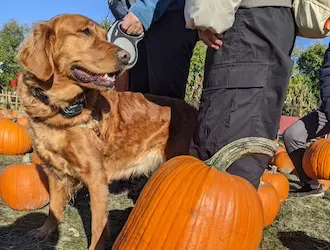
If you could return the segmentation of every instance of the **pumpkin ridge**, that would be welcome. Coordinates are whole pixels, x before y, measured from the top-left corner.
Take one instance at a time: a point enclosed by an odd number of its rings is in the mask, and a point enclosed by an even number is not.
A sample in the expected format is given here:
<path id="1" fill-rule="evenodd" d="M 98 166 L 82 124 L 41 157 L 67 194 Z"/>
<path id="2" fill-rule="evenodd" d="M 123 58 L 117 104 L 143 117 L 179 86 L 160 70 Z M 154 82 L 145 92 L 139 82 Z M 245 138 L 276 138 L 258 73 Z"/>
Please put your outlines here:
<path id="1" fill-rule="evenodd" d="M 246 196 L 248 195 L 245 193 L 244 197 L 245 203 L 246 201 L 248 205 L 247 206 L 249 209 L 251 206 L 250 198 L 249 200 Z M 244 244 L 248 234 L 248 230 L 245 230 L 245 235 L 243 231 L 243 235 L 244 234 L 242 243 L 243 247 L 245 244 Z M 236 182 L 237 187 L 238 186 L 237 181 L 238 183 L 239 181 L 241 186 L 242 185 L 246 187 L 245 182 L 240 182 L 239 178 Z M 246 217 L 248 222 L 251 221 L 250 216 L 248 216 Z M 236 206 L 239 206 L 237 205 L 239 201 L 238 200 L 236 196 L 237 201 L 236 202 Z M 237 222 L 237 216 L 235 219 L 235 225 Z M 255 233 L 255 228 L 251 229 L 254 231 L 253 236 Z M 254 214 L 256 214 L 255 211 L 255 207 L 253 207 L 254 211 Z M 242 198 L 241 196 L 239 200 L 242 200 Z M 232 241 L 229 242 L 232 243 Z M 246 223 L 249 224 L 251 223 Z M 229 249 L 231 249 L 230 247 Z"/>
<path id="2" fill-rule="evenodd" d="M 134 224 L 132 223 L 126 223 L 121 231 L 125 231 L 128 230 L 129 232 L 134 231 L 138 225 L 136 224 L 140 223 L 143 224 L 145 223 L 139 222 L 142 220 L 139 216 L 141 211 L 142 211 L 145 206 L 145 204 L 151 201 L 152 197 L 149 193 L 153 194 L 153 192 L 154 183 L 157 189 L 160 185 L 161 181 L 156 181 L 152 183 L 147 183 L 150 181 L 148 181 L 145 186 L 142 190 L 140 196 L 145 196 L 150 198 L 148 199 L 143 199 L 145 200 L 138 199 L 134 207 L 137 207 L 137 213 L 132 215 L 134 216 L 128 219 L 130 219 L 134 221 L 138 218 L 138 223 Z M 121 240 L 116 241 L 116 250 L 119 246 L 123 249 L 128 244 L 135 241 L 139 235 L 140 238 L 141 237 L 143 236 L 137 234 L 133 237 L 120 237 L 121 232 L 117 237 L 117 238 Z M 170 172 L 171 168 L 167 168 L 164 172 L 158 172 L 156 171 L 154 175 L 155 180 L 166 178 L 168 172 Z M 144 229 L 147 225 L 146 223 L 144 227 Z M 114 248 L 115 250 L 115 246 L 114 244 Z"/>
<path id="3" fill-rule="evenodd" d="M 20 149 L 21 147 L 22 144 L 23 146 L 22 140 L 25 140 L 25 138 L 22 138 L 22 132 L 18 129 L 17 129 L 19 137 L 18 135 L 17 146 L 17 148 Z M 18 126 L 19 126 L 19 124 L 15 124 Z"/>
<path id="4" fill-rule="evenodd" d="M 234 196 L 233 200 L 235 208 L 236 209 L 230 209 L 232 210 L 227 209 L 222 212 L 222 213 L 226 214 L 224 216 L 224 221 L 231 221 L 231 225 L 228 231 L 229 231 L 229 235 L 227 231 L 227 233 L 226 237 L 221 239 L 222 244 L 227 243 L 225 247 L 225 249 L 231 249 L 230 247 L 232 244 L 231 235 L 233 234 L 234 228 L 237 222 L 237 215 L 236 211 L 237 211 L 238 195 L 235 191 L 237 188 L 237 184 L 236 180 L 232 178 L 233 177 L 229 175 L 227 181 L 229 182 L 230 180 L 230 185 L 228 182 L 227 185 L 234 186 L 236 187 L 230 190 L 232 194 L 227 193 L 227 197 L 230 196 L 230 197 Z M 225 226 L 228 227 L 228 225 Z M 223 228 L 222 231 L 223 233 Z"/>
<path id="5" fill-rule="evenodd" d="M 189 172 L 189 173 L 180 179 L 187 183 L 189 179 L 191 182 L 196 181 L 196 175 L 197 177 L 200 172 L 199 171 L 200 169 L 195 167 L 195 165 L 194 164 L 190 164 L 189 167 L 190 167 L 190 171 L 186 171 Z M 167 208 L 165 208 L 162 213 L 163 217 L 158 221 L 160 228 L 161 226 L 164 230 L 164 226 L 166 226 L 166 224 L 168 216 L 165 215 L 169 213 L 172 214 Z M 173 198 L 173 196 L 177 199 L 178 195 L 177 197 L 178 191 L 181 191 L 181 180 L 179 184 L 177 187 L 174 192 L 173 192 L 169 198 L 169 204 Z M 180 202 L 180 204 L 175 204 L 178 205 L 180 209 L 180 205 L 182 205 L 182 201 L 185 193 L 187 192 L 182 193 L 184 194 L 180 194 L 183 196 Z M 189 189 L 188 185 L 185 185 L 186 190 L 184 191 L 189 191 Z M 186 164 L 185 162 L 187 161 L 185 158 L 184 161 L 180 164 Z M 166 242 L 166 238 L 168 237 L 165 237 L 164 242 Z M 171 227 L 170 228 L 169 226 L 168 231 L 170 231 Z M 151 240 L 155 237 L 151 236 Z M 152 240 L 148 243 L 151 244 L 152 242 Z M 177 208 L 176 212 L 176 214 L 178 210 Z M 163 225 L 164 223 L 165 221 L 165 225 Z M 166 221 L 165 219 L 166 217 Z"/>
<path id="6" fill-rule="evenodd" d="M 237 194 L 235 191 L 236 186 L 237 188 L 236 181 L 231 175 L 226 172 L 223 172 L 228 176 L 223 176 L 224 180 L 228 183 L 225 184 L 232 187 L 234 184 L 235 188 L 228 190 L 232 192 L 231 193 L 227 192 L 225 197 L 231 197 L 235 194 L 234 204 L 236 208 L 237 206 L 236 207 L 237 199 Z M 233 209 L 232 208 L 229 212 L 228 205 L 227 207 L 223 207 L 221 203 L 217 203 L 220 207 L 221 208 L 217 210 L 218 213 L 223 214 L 225 219 L 223 221 L 227 221 L 228 219 L 232 221 L 232 219 L 230 215 Z M 222 244 L 227 243 L 227 244 L 224 249 L 228 249 L 228 246 L 232 245 L 231 244 L 231 240 L 227 241 L 228 237 L 230 240 L 230 236 L 231 234 L 232 236 L 233 226 L 231 226 L 230 231 L 231 231 L 229 236 L 224 237 L 217 237 L 219 238 L 219 242 L 222 242 Z M 223 229 L 224 225 L 221 221 L 219 224 L 219 231 L 226 233 Z M 223 197 L 224 193 L 220 193 L 219 191 L 218 199 L 224 201 Z M 237 218 L 237 214 L 235 212 L 234 217 Z M 229 225 L 225 225 L 227 228 L 228 226 Z M 221 210 L 222 207 L 222 212 Z"/>
<path id="7" fill-rule="evenodd" d="M 28 197 L 24 196 L 25 197 L 21 196 L 17 197 L 18 202 L 20 203 L 24 203 L 26 205 L 22 208 L 25 209 L 29 209 L 29 201 L 34 197 L 31 197 L 31 194 L 28 194 Z M 22 184 L 25 184 L 27 187 L 27 181 L 25 177 L 28 174 L 26 173 L 28 170 L 26 168 L 25 164 L 21 166 L 22 170 L 19 172 L 17 172 L 17 177 L 15 178 L 21 179 L 25 181 L 26 182 Z M 18 185 L 20 183 L 16 182 L 16 189 L 17 189 L 23 188 L 22 186 L 19 188 Z"/>
<path id="8" fill-rule="evenodd" d="M 259 200 L 254 202 L 253 203 L 253 212 L 252 214 L 257 214 L 257 207 L 255 205 L 257 201 L 259 204 L 259 208 L 261 208 L 262 216 L 261 226 L 263 227 L 263 215 L 264 211 L 263 210 L 261 201 L 259 196 L 258 194 L 252 199 Z M 258 235 L 258 231 L 255 229 L 258 227 L 252 227 L 253 233 L 253 238 L 256 238 L 257 234 Z M 254 221 L 254 224 L 257 222 L 251 218 L 251 214 L 250 214 L 249 219 L 249 221 Z M 262 233 L 261 234 L 258 238 L 259 242 L 259 244 L 262 238 Z M 247 189 L 248 187 L 248 183 L 244 182 L 244 186 L 245 185 Z M 251 205 L 251 200 L 249 198 L 251 197 L 247 197 L 247 199 L 250 203 Z M 245 240 L 246 239 L 247 242 L 249 239 L 246 234 Z M 256 245 L 255 248 L 258 249 L 258 245 Z M 250 225 L 250 223 L 247 224 Z M 251 207 L 250 205 L 249 207 Z M 248 245 L 248 242 L 247 243 Z"/>
<path id="9" fill-rule="evenodd" d="M 206 246 L 208 247 L 205 249 L 211 249 L 210 246 L 214 240 L 213 234 L 212 233 L 212 229 L 218 228 L 217 229 L 217 231 L 220 231 L 222 226 L 220 221 L 212 220 L 210 222 L 211 226 L 209 228 L 208 225 L 203 225 L 202 229 L 203 228 L 204 228 L 208 229 L 208 233 L 206 234 L 208 237 Z M 222 200 L 223 196 L 221 192 L 216 192 L 217 196 L 214 199 L 216 203 L 216 205 L 212 212 L 212 218 L 216 218 L 218 216 L 215 216 L 219 213 L 219 209 L 221 212 L 221 208 L 222 204 L 216 201 Z M 218 172 L 215 168 L 211 168 L 210 171 L 216 171 L 215 176 L 217 173 L 218 177 L 221 173 L 222 177 L 221 182 L 226 182 L 229 187 L 233 181 L 234 181 L 229 174 L 229 177 L 226 172 Z M 216 181 L 214 175 L 213 177 L 213 181 Z M 207 221 L 204 221 L 204 224 L 207 224 Z M 203 204 L 204 200 L 202 200 Z"/>
<path id="10" fill-rule="evenodd" d="M 151 219 L 155 218 L 154 214 L 156 210 L 155 207 L 157 207 L 160 205 L 160 201 L 163 201 L 164 197 L 164 196 L 169 190 L 172 186 L 176 178 L 174 178 L 180 175 L 178 174 L 173 178 L 169 184 L 166 189 L 166 192 L 163 192 L 153 209 L 147 225 L 151 225 L 149 223 Z M 173 186 L 173 193 L 168 197 L 168 201 L 167 205 L 171 200 L 172 198 L 174 193 L 176 193 L 176 192 L 180 186 L 180 183 L 178 183 L 178 185 L 174 188 Z M 155 230 L 150 236 L 150 238 L 147 245 L 146 244 L 147 250 L 149 246 L 153 241 Z M 156 216 L 158 221 L 153 223 L 157 223 L 158 226 L 161 226 L 161 222 L 162 218 L 165 218 L 165 216 L 161 217 L 161 216 Z M 181 179 L 185 179 L 187 176 L 191 175 L 191 172 L 187 173 L 183 171 L 181 171 L 178 173 L 183 173 L 183 177 L 179 178 Z M 144 235 L 145 234 L 147 230 L 151 230 L 147 226 L 142 234 Z M 166 210 L 166 208 L 164 208 L 162 212 L 162 216 L 163 215 Z M 185 160 L 186 159 L 182 159 L 182 162 L 179 164 L 184 164 Z M 156 243 L 157 245 L 157 240 Z"/>
<path id="11" fill-rule="evenodd" d="M 326 170 L 328 169 L 326 169 L 327 163 L 326 165 L 327 161 L 327 157 L 329 154 L 329 149 L 328 149 L 329 147 L 327 142 L 325 145 L 324 143 L 324 148 L 323 150 L 324 152 L 322 156 L 323 158 L 322 172 L 322 176 L 326 177 L 326 179 L 330 179 L 328 178 L 330 177 Z"/>
<path id="12" fill-rule="evenodd" d="M 189 207 L 193 207 L 194 206 L 195 196 L 200 192 L 198 188 L 196 188 L 201 186 L 200 185 L 204 183 L 205 179 L 205 175 L 206 176 L 208 171 L 204 169 L 197 168 L 195 164 L 192 168 L 193 170 L 197 170 L 195 174 L 191 179 L 189 183 L 184 181 L 186 185 L 185 184 L 186 188 L 183 195 L 184 199 L 180 199 L 177 210 L 174 216 L 174 217 L 179 218 L 180 209 L 181 209 L 184 202 L 187 198 L 188 202 L 184 204 Z M 189 194 L 186 197 L 186 194 L 190 191 L 191 183 L 195 183 L 193 185 L 197 187 L 192 190 L 195 192 L 191 193 L 191 198 L 193 199 L 188 200 Z M 178 242 L 182 235 L 182 229 L 181 232 L 176 239 L 176 242 L 173 244 L 173 241 L 169 244 L 172 245 L 176 246 L 177 247 Z M 181 221 L 184 226 L 181 226 L 184 228 L 189 218 L 186 214 L 184 221 L 183 220 Z M 173 220 L 169 228 L 169 232 L 174 226 L 176 226 L 175 220 Z M 165 244 L 164 243 L 163 247 L 166 247 L 166 243 L 168 239 L 169 235 L 170 234 L 167 234 L 164 240 Z M 199 176 L 198 180 L 198 184 L 196 184 L 197 178 L 195 177 Z M 193 174 L 192 170 L 189 175 Z M 173 195 L 175 194 L 174 192 Z M 188 203 L 189 205 L 186 204 Z"/>
<path id="13" fill-rule="evenodd" d="M 322 157 L 322 153 L 324 148 L 323 144 L 324 145 L 322 142 L 323 142 L 323 139 L 321 143 L 317 144 L 317 157 L 315 157 L 314 161 L 318 161 L 318 158 L 319 160 L 321 156 Z M 318 165 L 317 164 L 313 164 L 314 168 L 313 166 L 313 178 L 316 178 L 317 176 L 317 172 L 318 170 L 314 167 Z M 323 168 L 323 164 L 324 162 L 322 162 L 321 168 Z M 325 157 L 322 158 L 321 159 L 324 161 Z"/>
<path id="14" fill-rule="evenodd" d="M 195 225 L 199 222 L 197 217 L 193 220 L 195 221 L 190 221 L 191 225 L 192 228 L 196 228 L 196 230 L 192 231 L 193 230 L 190 231 L 188 236 L 187 237 L 188 241 L 187 239 L 186 243 L 189 244 L 185 246 L 185 249 L 191 249 L 190 245 L 195 248 L 198 249 L 202 249 L 199 244 L 203 244 L 203 240 L 197 237 L 194 237 L 194 235 L 201 235 L 200 231 L 204 228 L 204 224 L 197 226 Z M 208 181 L 208 186 L 203 185 L 202 189 L 198 190 L 198 192 L 196 192 L 196 195 L 199 194 L 198 198 L 202 193 L 203 195 L 201 199 L 195 206 L 197 205 L 199 206 L 195 208 L 196 214 L 200 214 L 205 201 L 208 197 L 209 195 L 207 192 L 212 183 L 211 181 Z M 221 174 L 223 173 L 215 172 L 213 174 L 213 170 L 211 168 L 206 172 L 205 177 L 206 177 L 211 175 L 214 180 L 214 175 Z M 206 220 L 202 220 L 202 223 L 208 222 Z M 188 222 L 189 223 L 189 220 L 187 220 L 187 223 L 185 223 L 186 226 Z"/>
<path id="15" fill-rule="evenodd" d="M 162 189 L 162 191 L 161 195 L 157 196 L 157 199 L 153 198 L 148 201 L 153 203 L 153 209 L 146 214 L 143 218 L 143 224 L 141 221 L 141 217 L 138 223 L 133 224 L 131 228 L 130 227 L 130 232 L 135 230 L 138 225 L 137 224 L 139 223 L 145 225 L 139 234 L 136 234 L 134 238 L 133 236 L 131 242 L 137 241 L 136 244 L 138 247 L 141 243 L 142 238 L 143 239 L 142 235 L 145 235 L 146 231 L 150 229 L 148 228 L 149 224 L 151 219 L 152 219 L 157 206 L 158 206 L 164 195 L 166 193 L 165 190 L 168 191 L 168 189 L 177 176 L 183 173 L 183 174 L 188 175 L 187 173 L 184 173 L 183 169 L 177 173 L 176 171 L 172 176 L 171 175 L 172 173 L 171 171 L 176 167 L 175 162 L 170 162 L 170 164 L 166 165 L 166 169 L 167 173 L 163 175 L 157 186 L 157 188 L 164 182 L 162 180 L 171 176 L 171 177 L 171 181 L 167 184 L 166 188 Z M 138 206 L 142 211 L 145 206 L 145 204 L 139 204 L 137 202 L 135 206 Z M 151 193 L 154 193 L 153 189 L 152 191 Z M 149 244 L 150 242 L 150 238 L 148 243 Z M 163 172 L 158 172 L 161 173 Z M 140 200 L 139 198 L 138 201 Z"/>
<path id="16" fill-rule="evenodd" d="M 149 183 L 146 184 L 145 189 L 144 187 L 141 193 L 140 196 L 145 196 L 149 193 L 153 194 L 154 190 L 157 190 L 161 184 L 163 179 L 165 179 L 172 170 L 173 168 L 174 167 L 170 166 L 163 171 L 165 172 L 155 172 L 155 182 L 149 184 L 148 186 Z M 144 208 L 147 203 L 151 202 L 152 198 L 150 195 L 150 199 L 143 199 L 145 200 L 138 199 L 135 205 L 135 206 L 139 208 L 138 212 Z M 137 226 L 137 224 L 131 224 L 129 228 L 128 228 L 130 231 L 133 230 L 135 231 L 135 229 Z M 140 222 L 141 218 L 139 216 L 140 213 L 135 213 L 138 218 L 138 222 Z M 134 237 L 130 240 L 134 242 L 138 235 Z M 148 223 L 140 223 L 145 224 L 144 229 L 147 227 Z M 126 243 L 127 245 L 130 241 L 129 238 Z M 137 218 L 133 217 L 133 221 L 137 220 L 135 219 Z M 139 236 L 142 237 L 143 233 Z M 140 241 L 137 238 L 138 242 Z M 151 219 L 152 215 L 150 215 Z M 127 223 L 125 223 L 126 227 Z"/>
<path id="17" fill-rule="evenodd" d="M 3 150 L 4 144 L 3 146 L 4 142 L 4 133 L 5 129 L 1 129 L 3 130 L 0 130 L 0 152 L 3 153 L 4 149 Z M 1 117 L 0 122 L 2 119 Z"/>
<path id="18" fill-rule="evenodd" d="M 312 163 L 314 164 L 310 165 L 312 166 L 311 170 L 312 168 L 311 176 L 312 174 L 311 178 L 315 178 L 317 174 L 315 167 L 317 164 L 317 160 L 320 159 L 320 155 L 322 150 L 322 144 L 320 143 L 315 142 L 315 150 L 311 152 L 312 156 L 313 156 L 312 159 Z M 316 152 L 316 154 L 314 153 L 313 155 L 313 152 Z M 315 164 L 313 163 L 315 162 Z"/>

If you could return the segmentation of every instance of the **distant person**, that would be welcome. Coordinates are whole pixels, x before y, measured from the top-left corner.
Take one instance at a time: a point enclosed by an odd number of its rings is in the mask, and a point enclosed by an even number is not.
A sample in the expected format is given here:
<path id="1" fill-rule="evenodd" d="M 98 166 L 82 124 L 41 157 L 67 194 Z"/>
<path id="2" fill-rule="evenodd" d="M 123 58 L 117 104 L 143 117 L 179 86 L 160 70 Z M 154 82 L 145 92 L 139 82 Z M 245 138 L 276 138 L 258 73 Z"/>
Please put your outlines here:
<path id="1" fill-rule="evenodd" d="M 286 149 L 294 165 L 300 180 L 304 184 L 301 188 L 290 193 L 294 196 L 313 196 L 322 197 L 324 193 L 322 186 L 316 179 L 309 178 L 303 170 L 302 163 L 303 156 L 306 149 L 306 142 L 317 137 L 323 136 L 330 133 L 330 60 L 330 43 L 324 55 L 323 64 L 319 71 L 320 93 L 322 102 L 319 109 L 308 114 L 297 121 L 285 130 L 283 137 Z"/>
<path id="2" fill-rule="evenodd" d="M 133 68 L 129 70 L 129 90 L 135 92 L 147 93 L 175 98 L 184 99 L 190 63 L 194 47 L 197 41 L 197 32 L 189 29 L 185 28 L 184 11 L 185 0 L 143 0 L 131 1 L 109 0 L 109 6 L 113 14 L 117 20 L 123 19 L 122 29 L 128 34 L 133 35 L 139 35 L 145 32 L 144 39 L 138 43 L 138 59 L 137 63 Z"/>

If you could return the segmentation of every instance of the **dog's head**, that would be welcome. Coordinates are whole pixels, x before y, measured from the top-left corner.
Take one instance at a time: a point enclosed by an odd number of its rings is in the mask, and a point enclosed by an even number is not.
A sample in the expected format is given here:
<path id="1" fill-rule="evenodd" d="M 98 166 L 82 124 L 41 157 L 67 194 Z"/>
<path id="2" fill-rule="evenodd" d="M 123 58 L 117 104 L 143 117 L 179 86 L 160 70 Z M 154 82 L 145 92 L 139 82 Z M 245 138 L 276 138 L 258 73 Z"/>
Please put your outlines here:
<path id="1" fill-rule="evenodd" d="M 75 84 L 84 87 L 96 89 L 101 89 L 114 87 L 115 78 L 119 73 L 123 71 L 129 60 L 129 54 L 115 45 L 110 43 L 106 39 L 106 33 L 104 29 L 92 20 L 80 15 L 68 14 L 64 14 L 55 17 L 49 21 L 36 24 L 30 35 L 22 44 L 19 50 L 19 60 L 26 70 L 31 73 L 43 83 L 52 78 L 58 89 L 61 84 Z"/>

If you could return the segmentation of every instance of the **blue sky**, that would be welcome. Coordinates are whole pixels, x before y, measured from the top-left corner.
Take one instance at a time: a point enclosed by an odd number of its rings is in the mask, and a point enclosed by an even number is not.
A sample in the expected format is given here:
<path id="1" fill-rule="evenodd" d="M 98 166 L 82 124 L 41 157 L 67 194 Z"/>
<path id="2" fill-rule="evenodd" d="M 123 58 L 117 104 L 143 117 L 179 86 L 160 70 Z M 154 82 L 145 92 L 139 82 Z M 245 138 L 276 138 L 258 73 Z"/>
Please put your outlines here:
<path id="1" fill-rule="evenodd" d="M 15 18 L 20 24 L 29 24 L 41 20 L 47 20 L 58 14 L 67 13 L 75 13 L 84 15 L 98 22 L 104 17 L 108 15 L 112 16 L 108 8 L 107 0 L 0 0 L 0 27 L 11 18 Z M 300 46 L 307 47 L 317 40 L 298 38 L 296 42 L 296 46 Z M 322 41 L 329 44 L 330 38 L 320 40 Z"/>

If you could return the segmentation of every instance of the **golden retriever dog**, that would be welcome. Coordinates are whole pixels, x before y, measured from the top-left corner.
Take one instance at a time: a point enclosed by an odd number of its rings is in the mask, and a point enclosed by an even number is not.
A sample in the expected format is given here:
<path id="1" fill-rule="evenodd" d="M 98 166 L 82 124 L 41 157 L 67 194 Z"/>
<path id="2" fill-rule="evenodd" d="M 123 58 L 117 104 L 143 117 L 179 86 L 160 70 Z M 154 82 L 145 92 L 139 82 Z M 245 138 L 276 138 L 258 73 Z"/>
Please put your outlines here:
<path id="1" fill-rule="evenodd" d="M 108 214 L 108 185 L 114 180 L 151 173 L 155 170 L 167 159 L 177 155 L 188 153 L 189 144 L 196 121 L 196 110 L 180 100 L 137 93 L 114 91 L 116 80 L 124 70 L 129 58 L 129 54 L 115 45 L 107 42 L 106 33 L 97 23 L 81 15 L 64 14 L 47 21 L 36 24 L 30 35 L 20 46 L 18 58 L 25 71 L 19 79 L 17 91 L 21 103 L 29 117 L 29 132 L 35 149 L 44 163 L 43 167 L 48 175 L 50 196 L 49 215 L 43 226 L 30 232 L 38 239 L 44 238 L 55 230 L 63 215 L 64 208 L 74 189 L 78 183 L 85 185 L 89 190 L 92 219 L 92 235 L 89 249 L 104 249 L 104 238 L 107 230 Z"/>

